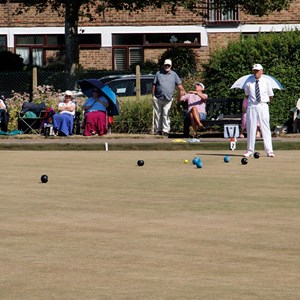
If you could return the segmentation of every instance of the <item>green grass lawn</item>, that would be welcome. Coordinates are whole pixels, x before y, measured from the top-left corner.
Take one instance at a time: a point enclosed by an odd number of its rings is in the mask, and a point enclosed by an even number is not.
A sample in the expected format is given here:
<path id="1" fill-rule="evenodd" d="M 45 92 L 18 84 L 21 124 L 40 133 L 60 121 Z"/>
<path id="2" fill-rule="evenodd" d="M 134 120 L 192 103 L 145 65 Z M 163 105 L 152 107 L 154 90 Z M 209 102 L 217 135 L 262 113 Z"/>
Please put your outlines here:
<path id="1" fill-rule="evenodd" d="M 224 151 L 197 150 L 189 151 L 2 151 L 0 203 L 0 260 L 1 274 L 0 287 L 1 299 L 265 299 L 299 299 L 300 285 L 299 264 L 300 236 L 299 168 L 297 167 L 300 151 L 277 151 L 274 159 L 263 156 L 258 159 L 251 158 L 246 166 L 240 163 L 242 151 Z M 197 169 L 191 162 L 195 156 L 200 156 L 203 162 L 203 169 Z M 49 182 L 44 184 L 39 181 L 42 174 L 49 175 Z M 143 159 L 146 164 L 142 167 L 136 166 L 137 159 Z M 230 155 L 230 163 L 224 163 L 223 158 L 225 154 Z M 189 160 L 189 164 L 183 164 L 185 159 Z"/>

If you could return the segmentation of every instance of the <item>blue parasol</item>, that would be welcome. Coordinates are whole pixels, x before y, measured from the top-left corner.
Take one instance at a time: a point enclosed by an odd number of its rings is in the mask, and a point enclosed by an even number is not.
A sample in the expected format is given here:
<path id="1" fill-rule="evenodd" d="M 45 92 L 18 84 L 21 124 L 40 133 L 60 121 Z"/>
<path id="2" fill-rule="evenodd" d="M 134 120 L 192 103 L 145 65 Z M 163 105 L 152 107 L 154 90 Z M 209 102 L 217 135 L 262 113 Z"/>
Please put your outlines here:
<path id="1" fill-rule="evenodd" d="M 120 111 L 119 109 L 119 105 L 116 94 L 106 85 L 99 80 L 97 79 L 84 79 L 86 80 L 81 80 L 78 82 L 80 87 L 83 94 L 88 97 L 92 97 L 93 93 L 93 89 L 95 89 L 96 88 L 100 90 L 101 94 L 101 96 L 104 96 L 109 102 L 108 114 L 112 116 L 117 115 L 119 115 Z"/>

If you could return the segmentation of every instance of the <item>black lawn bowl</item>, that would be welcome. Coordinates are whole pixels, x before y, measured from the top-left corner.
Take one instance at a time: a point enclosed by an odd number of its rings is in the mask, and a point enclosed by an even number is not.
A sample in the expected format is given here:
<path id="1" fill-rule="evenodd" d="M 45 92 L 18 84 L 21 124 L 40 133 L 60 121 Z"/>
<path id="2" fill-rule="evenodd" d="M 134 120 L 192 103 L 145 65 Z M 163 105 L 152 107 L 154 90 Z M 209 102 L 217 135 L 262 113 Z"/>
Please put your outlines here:
<path id="1" fill-rule="evenodd" d="M 260 153 L 259 152 L 255 152 L 254 155 L 255 160 L 256 159 L 260 158 Z"/>
<path id="2" fill-rule="evenodd" d="M 144 165 L 144 161 L 142 160 L 138 160 L 137 163 L 138 166 L 143 166 Z"/>
<path id="3" fill-rule="evenodd" d="M 48 176 L 46 175 L 42 175 L 41 178 L 41 182 L 43 183 L 47 183 L 48 181 Z"/>
<path id="4" fill-rule="evenodd" d="M 241 163 L 244 165 L 246 165 L 248 163 L 248 159 L 244 157 L 244 158 L 241 159 Z"/>

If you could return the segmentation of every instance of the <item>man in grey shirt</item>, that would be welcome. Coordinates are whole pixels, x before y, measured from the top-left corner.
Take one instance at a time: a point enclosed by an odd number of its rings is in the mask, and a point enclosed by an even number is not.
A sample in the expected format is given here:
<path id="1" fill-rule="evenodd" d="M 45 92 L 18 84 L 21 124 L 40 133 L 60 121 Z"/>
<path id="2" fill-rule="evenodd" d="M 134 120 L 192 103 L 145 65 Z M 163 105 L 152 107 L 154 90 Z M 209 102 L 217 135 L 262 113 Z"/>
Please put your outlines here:
<path id="1" fill-rule="evenodd" d="M 173 97 L 176 86 L 180 89 L 181 94 L 185 93 L 182 83 L 178 75 L 171 69 L 172 65 L 172 61 L 170 59 L 166 59 L 164 63 L 164 68 L 160 71 L 157 72 L 154 79 L 152 88 L 153 106 L 154 119 L 153 120 L 154 129 L 154 133 L 160 135 L 162 134 L 168 136 L 170 129 L 170 122 L 169 113 L 173 99 Z"/>

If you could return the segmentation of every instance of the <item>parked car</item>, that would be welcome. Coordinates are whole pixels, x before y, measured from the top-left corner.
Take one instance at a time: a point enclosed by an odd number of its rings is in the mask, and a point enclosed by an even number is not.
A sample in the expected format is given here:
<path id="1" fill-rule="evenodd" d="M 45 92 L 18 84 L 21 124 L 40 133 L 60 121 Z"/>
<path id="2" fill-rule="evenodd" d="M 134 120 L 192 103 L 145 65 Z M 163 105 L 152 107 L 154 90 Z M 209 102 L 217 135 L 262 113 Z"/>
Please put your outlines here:
<path id="1" fill-rule="evenodd" d="M 117 79 L 111 81 L 105 84 L 108 86 L 115 92 L 117 96 L 135 96 L 136 94 L 136 77 L 137 76 L 133 75 L 131 76 L 127 76 Z M 140 80 L 141 78 L 141 95 L 151 94 L 152 92 L 152 86 L 155 75 L 141 75 Z"/>
<path id="2" fill-rule="evenodd" d="M 101 82 L 105 84 L 113 80 L 121 78 L 130 76 L 134 76 L 134 74 L 127 75 L 129 74 L 123 75 L 125 74 L 121 75 L 123 74 L 118 74 L 116 75 L 110 75 L 104 76 L 98 79 L 101 81 Z"/>

